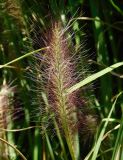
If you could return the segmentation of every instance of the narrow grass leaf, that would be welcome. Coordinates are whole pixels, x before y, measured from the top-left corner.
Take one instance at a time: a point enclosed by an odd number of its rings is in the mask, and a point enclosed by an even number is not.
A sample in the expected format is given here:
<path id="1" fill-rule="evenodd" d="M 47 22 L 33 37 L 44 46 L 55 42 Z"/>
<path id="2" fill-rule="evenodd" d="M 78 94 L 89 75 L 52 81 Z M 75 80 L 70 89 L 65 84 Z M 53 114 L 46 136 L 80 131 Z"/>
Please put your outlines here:
<path id="1" fill-rule="evenodd" d="M 13 148 L 16 152 L 17 153 L 19 154 L 17 155 L 21 155 L 19 156 L 23 159 L 21 160 L 27 160 L 25 156 L 13 145 L 1 138 L 0 137 L 0 141 L 7 144 L 8 145 Z"/>
<path id="2" fill-rule="evenodd" d="M 92 159 L 90 160 L 96 160 L 98 152 L 100 148 L 101 142 L 102 142 L 105 131 L 109 122 L 109 120 L 115 107 L 116 103 L 118 98 L 123 92 L 120 92 L 117 96 L 114 102 L 110 111 L 108 115 L 107 120 L 104 124 L 104 125 L 101 131 L 98 139 L 94 146 L 94 151 L 92 157 Z"/>
<path id="3" fill-rule="evenodd" d="M 23 59 L 33 54 L 43 50 L 47 49 L 47 47 L 43 48 L 41 48 L 37 50 L 35 50 L 26 54 L 15 59 L 3 65 L 0 65 L 0 69 L 6 67 L 11 64 Z"/>
<path id="4" fill-rule="evenodd" d="M 75 91 L 81 87 L 84 87 L 82 86 L 86 85 L 91 82 L 104 75 L 119 67 L 123 65 L 123 62 L 118 62 L 118 63 L 111 65 L 111 66 L 104 69 L 92 75 L 81 81 L 73 86 L 66 90 L 66 94 L 69 94 Z"/>
<path id="5" fill-rule="evenodd" d="M 123 156 L 122 158 L 123 154 L 122 151 L 123 153 L 123 146 L 122 148 L 123 140 L 123 115 L 122 115 L 120 127 L 117 135 L 116 142 L 114 148 L 113 155 L 112 156 L 112 160 L 116 160 L 116 158 L 117 156 L 119 160 L 122 160 Z"/>

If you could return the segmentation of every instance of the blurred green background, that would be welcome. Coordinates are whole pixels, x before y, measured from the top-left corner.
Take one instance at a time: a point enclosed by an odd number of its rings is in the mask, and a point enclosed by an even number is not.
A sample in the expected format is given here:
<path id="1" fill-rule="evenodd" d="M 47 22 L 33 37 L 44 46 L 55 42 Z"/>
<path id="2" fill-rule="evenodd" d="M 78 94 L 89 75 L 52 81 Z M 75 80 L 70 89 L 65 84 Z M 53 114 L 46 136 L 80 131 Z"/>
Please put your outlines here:
<path id="1" fill-rule="evenodd" d="M 86 45 L 85 46 L 86 53 L 91 65 L 92 74 L 118 62 L 123 61 L 123 2 L 119 0 L 66 0 L 9 0 L 0 0 L 0 65 L 2 65 L 24 55 L 29 52 L 40 48 L 42 39 L 41 40 L 42 33 L 49 29 L 53 21 L 60 20 L 65 26 L 71 18 L 75 18 L 76 20 L 71 26 L 71 31 L 74 35 L 73 42 L 76 48 L 80 46 L 83 41 Z M 11 105 L 15 111 L 15 113 L 6 112 L 11 115 L 11 119 L 7 123 L 9 129 L 17 129 L 40 125 L 40 116 L 38 116 L 39 111 L 36 110 L 32 104 L 33 95 L 31 91 L 32 77 L 27 78 L 32 59 L 31 55 L 25 58 L 0 69 L 0 85 L 2 91 L 3 84 L 5 85 L 15 86 L 16 93 L 10 96 L 14 101 Z M 34 128 L 18 132 L 5 132 L 4 134 L 6 141 L 16 146 L 28 160 L 58 160 L 71 159 L 66 144 L 63 139 L 53 136 L 53 133 L 46 132 L 45 135 L 41 134 L 41 130 L 39 126 Z M 123 86 L 123 67 L 120 67 L 113 72 L 105 75 L 94 82 L 94 100 L 95 110 L 99 118 L 99 128 L 97 136 L 90 144 L 84 144 L 80 146 L 81 150 L 81 159 L 87 158 L 88 159 L 94 159 L 94 156 L 86 157 L 93 147 L 101 132 L 104 128 L 103 124 L 105 121 L 113 105 L 113 101 L 120 92 L 122 92 Z M 123 160 L 123 96 L 121 95 L 118 99 L 111 116 L 106 128 L 105 133 L 107 133 L 102 141 L 97 155 L 95 159 L 104 160 Z M 10 147 L 8 147 L 9 156 L 6 157 L 11 160 L 20 160 L 21 158 L 19 154 L 15 152 L 15 150 Z M 4 160 L 5 159 L 0 157 L 0 160 Z M 62 143 L 64 143 L 64 147 L 62 148 Z M 4 144 L 1 140 L 0 144 Z"/>

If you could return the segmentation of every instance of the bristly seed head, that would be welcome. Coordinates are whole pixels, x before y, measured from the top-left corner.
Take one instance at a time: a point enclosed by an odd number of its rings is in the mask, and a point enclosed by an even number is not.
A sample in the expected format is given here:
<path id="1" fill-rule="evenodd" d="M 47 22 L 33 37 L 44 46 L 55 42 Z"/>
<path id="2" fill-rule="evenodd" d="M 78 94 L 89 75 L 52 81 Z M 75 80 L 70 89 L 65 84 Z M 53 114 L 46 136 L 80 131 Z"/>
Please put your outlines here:
<path id="1" fill-rule="evenodd" d="M 7 127 L 7 120 L 9 119 L 7 119 L 9 115 L 10 107 L 9 109 L 10 105 L 10 95 L 13 91 L 14 88 L 10 87 L 8 86 L 10 85 L 4 84 L 3 84 L 0 89 L 0 126 L 1 130 L 0 131 L 0 138 L 6 139 L 6 132 L 3 130 L 1 129 L 6 129 Z M 6 144 L 0 143 L 0 158 L 8 160 L 9 159 L 8 156 L 8 148 Z"/>
<path id="2" fill-rule="evenodd" d="M 64 134 L 70 150 L 71 154 L 75 152 L 76 157 L 78 157 L 78 152 L 76 148 L 79 148 L 76 143 L 79 139 L 77 138 L 79 133 L 80 124 L 84 126 L 85 122 L 87 124 L 86 126 L 90 127 L 92 130 L 96 123 L 93 116 L 86 116 L 83 111 L 84 110 L 83 105 L 87 106 L 87 105 L 84 101 L 84 99 L 81 100 L 80 95 L 80 91 L 77 90 L 70 94 L 66 94 L 66 90 L 72 86 L 78 81 L 76 71 L 76 63 L 74 58 L 73 60 L 73 55 L 72 51 L 74 51 L 73 46 L 67 37 L 66 31 L 59 22 L 55 22 L 49 32 L 46 36 L 45 45 L 45 47 L 49 47 L 47 49 L 43 54 L 39 53 L 36 56 L 36 57 L 38 64 L 36 64 L 36 68 L 37 76 L 36 78 L 37 82 L 37 87 L 39 88 L 39 92 L 41 92 L 41 88 L 40 86 L 42 83 L 42 91 L 46 94 L 48 102 L 48 107 L 49 113 L 54 115 L 55 119 L 58 124 L 59 127 Z M 38 93 L 38 99 L 40 99 L 40 93 Z M 47 113 L 47 109 L 43 109 L 46 110 Z"/>

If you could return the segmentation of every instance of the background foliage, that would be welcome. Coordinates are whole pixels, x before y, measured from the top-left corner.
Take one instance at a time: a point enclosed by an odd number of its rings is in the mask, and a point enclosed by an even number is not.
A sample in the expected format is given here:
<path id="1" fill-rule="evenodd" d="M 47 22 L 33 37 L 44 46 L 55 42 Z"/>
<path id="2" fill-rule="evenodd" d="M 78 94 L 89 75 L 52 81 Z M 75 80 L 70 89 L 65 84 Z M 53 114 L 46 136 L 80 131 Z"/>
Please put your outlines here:
<path id="1" fill-rule="evenodd" d="M 72 18 L 78 19 L 71 25 L 71 30 L 74 34 L 74 39 L 73 39 L 76 49 L 84 41 L 86 45 L 85 48 L 87 56 L 89 60 L 87 63 L 91 63 L 90 69 L 94 72 L 96 72 L 118 62 L 123 61 L 122 51 L 123 35 L 123 2 L 119 0 L 100 0 L 102 1 L 94 0 L 75 0 L 77 1 L 69 0 L 48 0 L 43 1 L 39 0 L 25 0 L 21 1 L 13 0 L 0 0 L 0 65 L 5 64 L 31 51 L 41 48 L 41 40 L 42 32 L 45 32 L 51 26 L 53 21 L 60 19 L 65 24 Z M 82 155 L 81 159 L 93 159 L 110 160 L 108 159 L 117 160 L 123 160 L 123 98 L 122 94 L 118 99 L 116 99 L 117 95 L 122 92 L 123 87 L 122 78 L 122 67 L 103 76 L 98 80 L 94 81 L 94 93 L 95 97 L 94 100 L 95 110 L 98 116 L 98 133 L 95 133 L 96 136 L 89 146 L 87 141 L 82 147 Z M 17 129 L 30 127 L 32 126 L 40 126 L 40 122 L 38 114 L 32 104 L 32 99 L 33 95 L 31 91 L 31 76 L 27 77 L 28 73 L 30 69 L 29 65 L 33 58 L 29 56 L 25 58 L 0 69 L 0 79 L 1 91 L 3 85 L 17 86 L 15 94 L 10 96 L 13 101 L 12 107 L 14 107 L 14 115 L 7 110 L 7 113 L 11 115 L 11 119 L 8 120 L 7 125 L 9 129 Z M 25 130 L 18 132 L 19 131 L 11 132 L 5 132 L 7 142 L 16 146 L 23 154 L 26 158 L 32 160 L 45 159 L 70 159 L 70 155 L 68 153 L 68 149 L 63 139 L 53 137 L 53 134 L 46 132 L 44 136 L 41 132 L 40 127 L 32 127 L 32 129 Z M 9 159 L 20 159 L 20 155 L 16 154 L 15 150 L 10 147 L 8 147 L 10 155 L 9 154 Z M 90 150 L 92 153 L 90 157 L 86 157 Z M 62 150 L 60 144 L 64 143 Z M 114 102 L 115 98 L 116 100 L 116 105 Z M 0 144 L 4 144 L 1 140 Z M 33 115 L 35 111 L 36 115 Z M 109 115 L 110 111 L 112 115 Z M 95 148 L 93 153 L 93 147 Z"/>

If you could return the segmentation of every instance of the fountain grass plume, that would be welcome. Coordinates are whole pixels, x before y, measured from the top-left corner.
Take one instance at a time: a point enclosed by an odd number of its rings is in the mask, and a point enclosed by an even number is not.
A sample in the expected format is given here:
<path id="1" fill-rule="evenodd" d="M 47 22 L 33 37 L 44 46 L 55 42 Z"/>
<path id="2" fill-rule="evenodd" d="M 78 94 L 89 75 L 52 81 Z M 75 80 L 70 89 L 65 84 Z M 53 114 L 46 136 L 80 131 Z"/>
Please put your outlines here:
<path id="1" fill-rule="evenodd" d="M 9 112 L 10 112 L 11 94 L 12 93 L 14 88 L 9 86 L 9 84 L 8 86 L 4 80 L 3 84 L 0 89 L 0 129 L 1 127 L 0 134 L 0 138 L 4 139 L 5 140 L 7 139 L 6 132 L 3 130 L 1 129 L 6 129 L 7 127 Z M 5 160 L 9 160 L 9 156 L 7 155 L 9 155 L 8 146 L 5 144 L 0 142 L 0 159 Z"/>
<path id="2" fill-rule="evenodd" d="M 46 94 L 48 106 L 48 113 L 54 117 L 62 134 L 63 134 L 66 140 L 70 153 L 72 160 L 78 160 L 80 156 L 79 137 L 79 128 L 84 128 L 80 125 L 84 124 L 89 121 L 94 117 L 89 116 L 89 114 L 85 116 L 81 109 L 79 107 L 83 105 L 85 100 L 81 100 L 78 96 L 80 91 L 77 90 L 69 94 L 66 94 L 67 89 L 77 83 L 76 65 L 76 62 L 73 56 L 73 50 L 74 52 L 73 46 L 69 38 L 68 39 L 67 29 L 62 27 L 62 24 L 59 22 L 55 22 L 52 27 L 49 31 L 45 36 L 44 44 L 47 49 L 41 53 L 37 53 L 35 57 L 36 57 L 35 70 L 36 71 L 34 75 L 37 83 L 38 92 L 37 94 L 37 98 L 42 110 L 41 99 L 41 93 L 39 92 L 43 92 Z M 86 126 L 90 126 L 88 125 L 86 124 Z M 85 121 L 86 118 L 86 122 Z"/>
<path id="3" fill-rule="evenodd" d="M 16 158 L 16 154 L 14 150 L 10 147 L 8 147 L 7 143 L 4 143 L 4 141 L 8 142 L 9 143 L 13 143 L 13 134 L 11 133 L 7 133 L 6 130 L 10 128 L 11 130 L 13 126 L 13 121 L 18 120 L 22 114 L 22 109 L 20 107 L 19 99 L 16 98 L 18 98 L 17 95 L 14 94 L 17 93 L 17 89 L 16 86 L 12 86 L 12 82 L 8 84 L 4 78 L 3 84 L 0 87 L 0 138 L 3 139 L 3 144 L 1 141 L 0 144 L 0 160 L 9 160 L 11 158 Z"/>
<path id="4" fill-rule="evenodd" d="M 70 153 L 73 159 L 78 159 L 79 153 L 79 146 L 78 131 L 76 127 L 75 126 L 77 123 L 76 101 L 76 92 L 72 93 L 67 96 L 65 96 L 66 89 L 73 85 L 75 83 L 73 69 L 74 71 L 74 64 L 72 63 L 71 62 L 69 50 L 69 46 L 64 34 L 65 34 L 61 28 L 61 24 L 59 23 L 55 23 L 49 39 L 49 49 L 47 50 L 46 57 L 47 67 L 48 65 L 47 80 L 48 84 L 47 85 L 47 94 L 49 102 L 51 106 L 51 111 L 52 109 L 55 114 L 55 116 L 59 126 L 61 126 L 63 132 L 67 142 Z"/>

